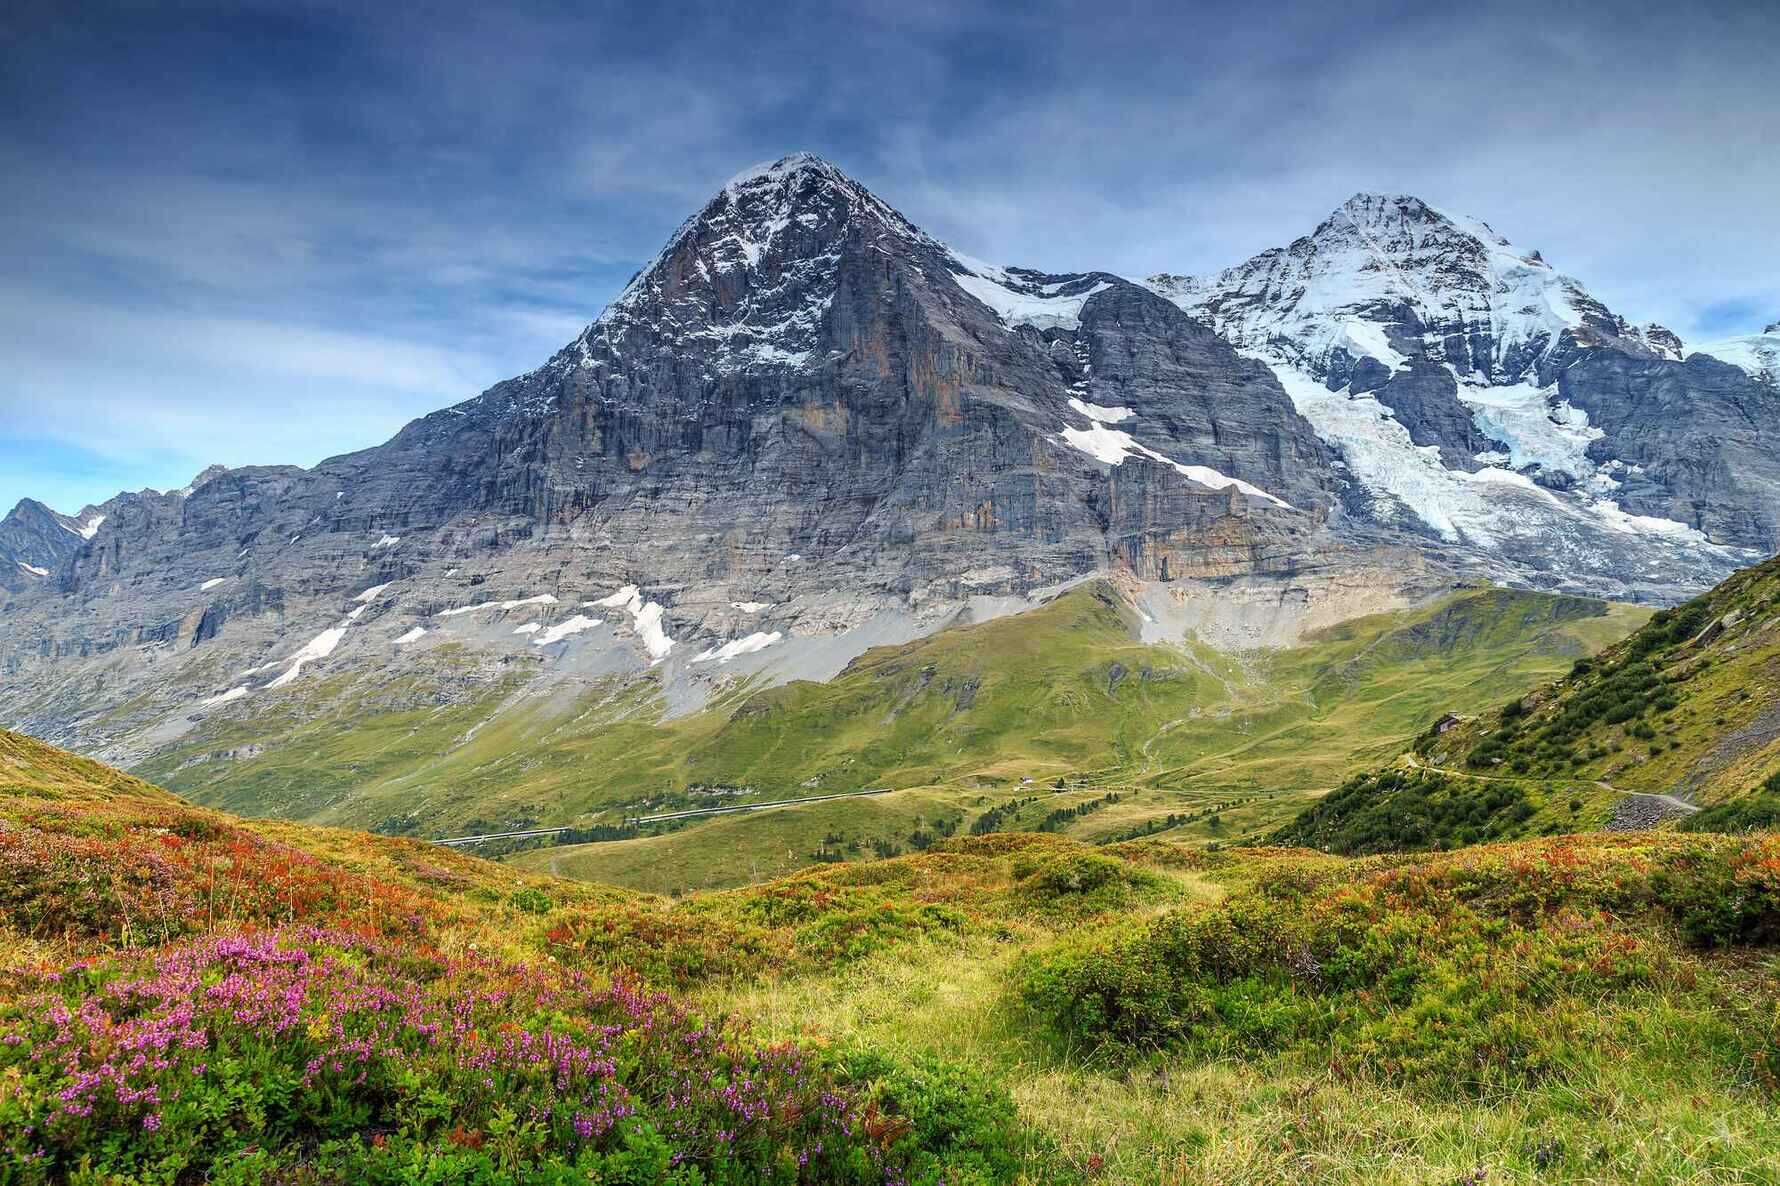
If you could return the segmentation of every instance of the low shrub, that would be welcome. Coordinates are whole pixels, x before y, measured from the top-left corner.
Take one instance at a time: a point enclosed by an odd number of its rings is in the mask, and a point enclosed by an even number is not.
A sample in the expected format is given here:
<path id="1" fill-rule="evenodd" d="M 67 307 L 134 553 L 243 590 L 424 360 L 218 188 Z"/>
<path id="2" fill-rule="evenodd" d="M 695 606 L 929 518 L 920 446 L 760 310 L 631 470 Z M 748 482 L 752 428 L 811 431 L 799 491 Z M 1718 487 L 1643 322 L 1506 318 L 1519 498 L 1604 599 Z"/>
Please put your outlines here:
<path id="1" fill-rule="evenodd" d="M 1697 946 L 1780 943 L 1780 842 L 1664 845 L 1654 853 L 1613 843 L 1529 842 L 1322 879 L 1273 876 L 1209 909 L 1178 910 L 1149 923 L 1105 926 L 1023 958 L 1014 977 L 1020 1005 L 1051 1040 L 1117 1053 L 1175 1047 L 1210 1058 L 1294 1050 L 1336 1069 L 1463 1094 L 1517 1086 L 1556 1073 L 1583 1053 L 1617 1040 L 1615 1001 L 1657 989 L 1684 997 L 1704 974 L 1681 940 Z"/>
<path id="2" fill-rule="evenodd" d="M 342 932 L 289 928 L 174 945 L 151 959 L 115 959 L 45 977 L 40 988 L 0 1010 L 0 1180 L 35 1184 L 80 1175 L 108 1180 L 530 1183 L 571 1180 L 642 1184 L 769 1183 L 1004 1182 L 1013 1171 L 993 1150 L 1011 1131 L 1006 1098 L 937 1064 L 856 1066 L 807 1055 L 794 1046 L 756 1044 L 737 1023 L 706 1020 L 622 977 L 603 987 L 570 972 L 439 956 Z"/>
<path id="3" fill-rule="evenodd" d="M 1156 900 L 1168 895 L 1175 887 L 1167 878 L 1117 857 L 1083 851 L 1045 857 L 1025 856 L 1014 860 L 1012 870 L 1017 882 L 1014 893 L 1015 901 L 1026 910 L 1077 915 L 1127 909 L 1138 903 Z"/>
<path id="4" fill-rule="evenodd" d="M 1356 776 L 1323 798 L 1273 835 L 1275 843 L 1311 846 L 1347 856 L 1456 847 L 1518 835 L 1537 811 L 1526 789 L 1515 783 L 1454 778 L 1435 771 L 1390 769 Z"/>

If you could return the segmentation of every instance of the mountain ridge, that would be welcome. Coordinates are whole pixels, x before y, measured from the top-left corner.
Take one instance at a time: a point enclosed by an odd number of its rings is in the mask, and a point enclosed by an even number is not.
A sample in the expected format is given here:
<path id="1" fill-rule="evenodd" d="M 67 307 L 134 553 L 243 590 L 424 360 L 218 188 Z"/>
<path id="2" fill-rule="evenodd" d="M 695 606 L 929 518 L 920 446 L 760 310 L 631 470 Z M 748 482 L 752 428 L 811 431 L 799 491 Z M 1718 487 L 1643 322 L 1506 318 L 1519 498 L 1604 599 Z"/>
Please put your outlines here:
<path id="1" fill-rule="evenodd" d="M 802 154 L 740 173 L 691 216 L 600 317 L 543 365 L 410 423 L 384 444 L 316 464 L 209 470 L 183 492 L 128 497 L 52 568 L 11 592 L 0 620 L 0 718 L 134 764 L 201 730 L 291 708 L 295 692 L 320 679 L 363 680 L 384 668 L 410 673 L 436 700 L 457 696 L 445 678 L 556 689 L 647 678 L 672 715 L 694 712 L 736 680 L 828 679 L 863 650 L 1044 603 L 1055 591 L 1096 572 L 1122 573 L 1191 606 L 1252 597 L 1306 621 L 1350 600 L 1363 611 L 1413 604 L 1464 578 L 1627 598 L 1672 599 L 1747 555 L 1631 498 L 1673 498 L 1665 466 L 1706 490 L 1704 507 L 1747 539 L 1763 538 L 1761 389 L 1735 368 L 1706 361 L 1701 420 L 1743 415 L 1737 451 L 1694 458 L 1578 389 L 1563 397 L 1586 417 L 1545 424 L 1537 408 L 1564 406 L 1535 391 L 1490 416 L 1424 392 L 1427 431 L 1471 434 L 1435 458 L 1404 424 L 1435 363 L 1389 346 L 1397 370 L 1368 354 L 1318 378 L 1234 344 L 1192 308 L 1108 272 L 1054 274 L 989 264 L 945 247 L 828 162 Z M 1664 388 L 1684 365 L 1616 333 L 1607 345 L 1568 345 L 1566 376 L 1590 366 L 1610 376 L 1656 367 L 1651 394 L 1673 406 L 1703 388 Z M 1591 453 L 1607 437 L 1627 443 L 1624 461 Z M 1532 444 L 1512 457 L 1483 428 Z M 1475 358 L 1522 357 L 1478 341 Z M 1753 476 L 1741 503 L 1730 474 Z M 1362 216 L 1397 217 L 1365 201 Z"/>

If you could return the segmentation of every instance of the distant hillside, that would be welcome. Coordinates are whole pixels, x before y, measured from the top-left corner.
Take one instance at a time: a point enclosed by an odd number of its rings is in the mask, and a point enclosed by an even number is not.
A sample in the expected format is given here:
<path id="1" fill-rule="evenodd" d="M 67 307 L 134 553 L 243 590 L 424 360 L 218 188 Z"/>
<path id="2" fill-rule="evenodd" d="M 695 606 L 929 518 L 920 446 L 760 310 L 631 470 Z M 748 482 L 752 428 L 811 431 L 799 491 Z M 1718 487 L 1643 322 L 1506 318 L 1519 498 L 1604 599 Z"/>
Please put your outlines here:
<path id="1" fill-rule="evenodd" d="M 141 772 L 195 799 L 229 810 L 431 836 L 545 825 L 613 826 L 638 813 L 882 787 L 1013 791 L 1023 780 L 1087 779 L 1102 788 L 1142 786 L 1194 797 L 1308 792 L 1336 784 L 1357 764 L 1387 759 L 1444 710 L 1476 711 L 1545 680 L 1633 628 L 1647 612 L 1584 598 L 1494 589 L 1462 589 L 1421 607 L 1356 619 L 1285 649 L 1227 652 L 1195 640 L 1144 642 L 1144 616 L 1113 581 L 1081 584 L 1037 608 L 864 653 L 832 680 L 764 687 L 742 678 L 703 711 L 668 717 L 659 685 L 592 679 L 577 691 L 540 695 L 454 669 L 455 652 L 439 647 L 424 678 L 395 671 L 376 684 L 321 681 L 281 718 L 217 719 L 144 765 Z M 851 828 L 854 839 L 908 836 L 900 821 L 891 832 Z M 1188 808 L 1156 796 L 1149 807 L 1159 818 Z"/>
<path id="2" fill-rule="evenodd" d="M 1276 841 L 1355 853 L 1456 846 L 1490 839 L 1595 826 L 1648 826 L 1667 818 L 1687 829 L 1736 830 L 1780 824 L 1780 560 L 1741 571 L 1705 595 L 1654 615 L 1640 630 L 1596 656 L 1578 659 L 1567 675 L 1473 716 L 1454 711 L 1421 735 L 1398 767 L 1357 774 L 1275 834 Z"/>

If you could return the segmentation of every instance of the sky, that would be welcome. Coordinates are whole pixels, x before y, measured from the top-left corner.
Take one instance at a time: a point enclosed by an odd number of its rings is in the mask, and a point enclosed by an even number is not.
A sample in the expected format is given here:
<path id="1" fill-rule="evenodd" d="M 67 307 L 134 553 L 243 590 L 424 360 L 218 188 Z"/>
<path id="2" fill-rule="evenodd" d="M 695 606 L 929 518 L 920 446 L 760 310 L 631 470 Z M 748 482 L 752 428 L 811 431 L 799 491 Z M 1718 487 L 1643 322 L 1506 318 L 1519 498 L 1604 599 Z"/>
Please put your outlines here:
<path id="1" fill-rule="evenodd" d="M 826 155 L 928 231 L 974 256 L 1057 271 L 1196 272 L 1224 267 L 1305 233 L 1356 190 L 1402 191 L 1484 219 L 1635 321 L 1660 320 L 1692 343 L 1759 329 L 1780 316 L 1780 2 L 1751 0 L 1410 3 L 978 3 L 962 0 L 795 3 L 485 3 L 9 0 L 0 22 L 0 510 L 28 495 L 70 512 L 123 489 L 180 487 L 207 464 L 304 464 L 383 441 L 407 421 L 538 365 L 594 318 L 685 217 L 742 167 L 801 149 Z"/>

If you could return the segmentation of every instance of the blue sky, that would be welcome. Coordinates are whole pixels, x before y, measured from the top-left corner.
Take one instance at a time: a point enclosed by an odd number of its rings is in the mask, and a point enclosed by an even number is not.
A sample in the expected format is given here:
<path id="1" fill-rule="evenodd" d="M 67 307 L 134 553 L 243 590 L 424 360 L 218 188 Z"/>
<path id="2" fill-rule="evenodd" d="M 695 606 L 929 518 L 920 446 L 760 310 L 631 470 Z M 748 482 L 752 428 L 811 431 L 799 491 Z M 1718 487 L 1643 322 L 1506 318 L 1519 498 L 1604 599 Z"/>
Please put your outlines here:
<path id="1" fill-rule="evenodd" d="M 206 464 L 301 463 L 379 442 L 408 420 L 538 364 L 591 319 L 682 219 L 741 167 L 803 148 L 831 157 L 923 227 L 976 256 L 1061 270 L 1196 271 L 1227 265 L 1305 232 L 1355 190 L 1400 190 L 1482 218 L 1577 277 L 1627 317 L 1660 320 L 1696 342 L 1780 319 L 1779 5 L 1767 0 L 1649 4 L 1634 0 L 1449 5 L 1188 3 L 470 4 L 13 0 L 0 15 L 0 510 L 27 494 L 69 510 L 124 488 L 180 486 Z"/>

